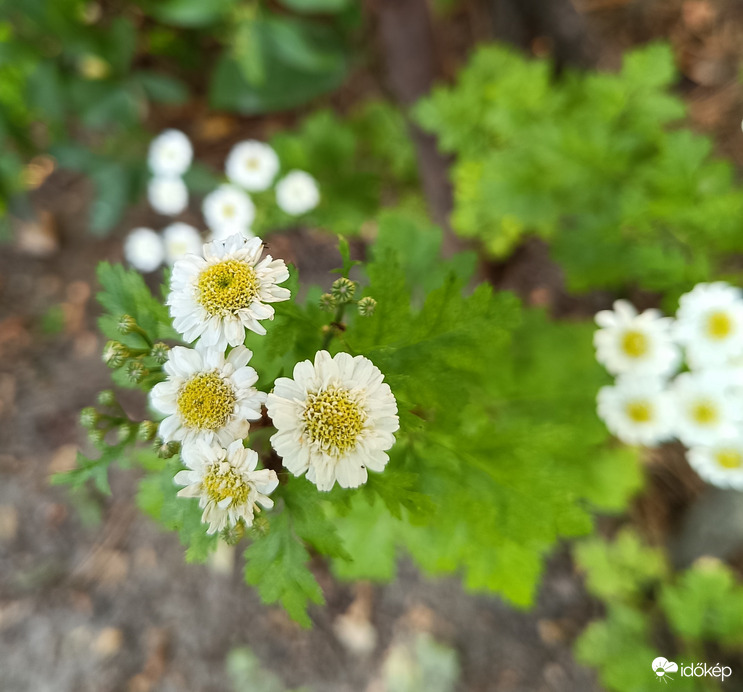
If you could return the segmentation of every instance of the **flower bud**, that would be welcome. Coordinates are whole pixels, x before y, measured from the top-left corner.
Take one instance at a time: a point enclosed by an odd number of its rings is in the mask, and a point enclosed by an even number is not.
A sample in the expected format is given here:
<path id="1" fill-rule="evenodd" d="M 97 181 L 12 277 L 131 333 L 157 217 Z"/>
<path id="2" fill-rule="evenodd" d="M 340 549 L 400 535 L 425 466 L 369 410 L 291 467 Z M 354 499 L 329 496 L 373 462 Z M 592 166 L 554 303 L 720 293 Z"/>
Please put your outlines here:
<path id="1" fill-rule="evenodd" d="M 140 440 L 149 441 L 154 439 L 158 429 L 158 425 L 152 421 L 146 420 L 139 423 L 137 432 L 137 436 Z"/>
<path id="2" fill-rule="evenodd" d="M 115 393 L 111 390 L 102 390 L 97 397 L 98 405 L 110 407 L 116 405 L 116 400 Z"/>
<path id="3" fill-rule="evenodd" d="M 89 440 L 95 445 L 99 445 L 103 442 L 105 435 L 104 431 L 96 428 L 89 431 L 88 436 Z"/>
<path id="4" fill-rule="evenodd" d="M 332 312 L 336 309 L 337 305 L 335 298 L 329 293 L 325 293 L 320 296 L 319 304 L 321 309 L 327 312 Z"/>
<path id="5" fill-rule="evenodd" d="M 141 360 L 134 360 L 129 362 L 127 369 L 127 374 L 130 380 L 134 383 L 139 383 L 149 374 L 149 370 L 146 368 Z"/>
<path id="6" fill-rule="evenodd" d="M 159 342 L 154 344 L 151 350 L 151 355 L 157 363 L 161 365 L 167 362 L 170 349 L 165 343 Z"/>
<path id="7" fill-rule="evenodd" d="M 117 326 L 119 332 L 123 334 L 128 334 L 134 331 L 138 328 L 136 321 L 132 316 L 125 314 L 120 317 Z"/>
<path id="8" fill-rule="evenodd" d="M 87 407 L 82 409 L 80 413 L 80 424 L 85 428 L 90 429 L 94 428 L 99 419 L 99 415 L 95 408 L 91 407 Z"/>
<path id="9" fill-rule="evenodd" d="M 245 533 L 245 525 L 242 519 L 233 526 L 226 527 L 220 534 L 221 538 L 229 545 L 236 545 L 243 537 Z"/>
<path id="10" fill-rule="evenodd" d="M 376 300 L 370 297 L 365 297 L 360 300 L 357 305 L 358 311 L 361 316 L 370 316 L 374 314 L 377 304 Z"/>
<path id="11" fill-rule="evenodd" d="M 118 441 L 122 443 L 127 441 L 131 438 L 134 431 L 134 426 L 128 423 L 125 423 L 120 425 L 117 429 L 117 435 Z"/>
<path id="12" fill-rule="evenodd" d="M 130 357 L 130 352 L 125 345 L 117 341 L 108 341 L 104 347 L 103 354 L 103 360 L 106 365 L 113 369 L 123 366 L 126 361 L 126 359 Z"/>
<path id="13" fill-rule="evenodd" d="M 168 459 L 178 454 L 181 446 L 179 442 L 172 441 L 167 443 L 163 442 L 162 438 L 157 438 L 154 443 L 154 448 L 159 458 Z"/>
<path id="14" fill-rule="evenodd" d="M 332 295 L 338 303 L 346 303 L 353 299 L 356 289 L 356 283 L 345 277 L 342 277 L 333 282 L 331 290 Z"/>

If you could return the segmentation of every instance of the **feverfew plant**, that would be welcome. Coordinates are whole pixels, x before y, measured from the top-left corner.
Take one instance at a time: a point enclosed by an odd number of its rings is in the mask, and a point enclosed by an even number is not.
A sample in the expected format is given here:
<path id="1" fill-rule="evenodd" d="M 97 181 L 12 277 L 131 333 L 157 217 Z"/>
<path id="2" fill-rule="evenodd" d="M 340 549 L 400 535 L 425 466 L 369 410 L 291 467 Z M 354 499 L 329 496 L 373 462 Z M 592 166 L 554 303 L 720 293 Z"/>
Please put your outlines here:
<path id="1" fill-rule="evenodd" d="M 468 589 L 497 593 L 524 607 L 532 602 L 545 553 L 561 538 L 591 532 L 593 510 L 620 511 L 642 482 L 636 451 L 609 445 L 609 435 L 594 415 L 594 396 L 603 374 L 590 358 L 590 324 L 553 324 L 542 312 L 523 308 L 513 296 L 484 284 L 470 290 L 476 259 L 468 252 L 443 262 L 439 257 L 441 232 L 413 212 L 397 210 L 380 215 L 366 264 L 351 259 L 349 244 L 341 239 L 339 272 L 322 287 L 302 285 L 295 270 L 270 255 L 260 239 L 237 234 L 205 245 L 202 256 L 190 255 L 176 261 L 162 300 L 151 295 L 138 272 L 103 263 L 99 269 L 102 332 L 109 340 L 103 352 L 117 386 L 141 389 L 151 416 L 137 421 L 122 410 L 113 391 L 102 392 L 97 408 L 86 408 L 81 419 L 99 456 L 79 456 L 77 469 L 57 479 L 75 484 L 91 482 L 107 493 L 110 464 L 138 464 L 142 474 L 137 501 L 142 510 L 181 537 L 189 560 L 205 560 L 218 541 L 245 542 L 245 578 L 268 603 L 280 601 L 297 621 L 308 625 L 307 604 L 324 600 L 310 567 L 310 554 L 325 558 L 337 576 L 348 579 L 391 579 L 402 551 L 429 573 L 460 573 Z"/>
<path id="2" fill-rule="evenodd" d="M 676 318 L 662 317 L 658 310 L 648 310 L 639 315 L 631 304 L 621 299 L 615 302 L 613 311 L 603 310 L 595 316 L 600 329 L 593 335 L 597 359 L 610 373 L 618 376 L 614 385 L 602 387 L 598 394 L 598 414 L 613 434 L 626 444 L 652 447 L 675 438 L 688 447 L 688 461 L 704 480 L 714 485 L 743 490 L 743 455 L 740 448 L 743 428 L 743 291 L 723 282 L 698 285 L 680 298 Z M 683 358 L 688 370 L 677 374 Z"/>

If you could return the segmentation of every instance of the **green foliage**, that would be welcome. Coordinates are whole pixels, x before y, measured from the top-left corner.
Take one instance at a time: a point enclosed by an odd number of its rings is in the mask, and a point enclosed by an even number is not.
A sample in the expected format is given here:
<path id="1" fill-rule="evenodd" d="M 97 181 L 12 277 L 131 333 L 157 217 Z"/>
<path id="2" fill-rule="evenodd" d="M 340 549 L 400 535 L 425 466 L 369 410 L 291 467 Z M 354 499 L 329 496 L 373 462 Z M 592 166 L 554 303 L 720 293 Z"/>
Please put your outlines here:
<path id="1" fill-rule="evenodd" d="M 579 292 L 600 287 L 615 288 L 634 283 L 651 290 L 680 289 L 726 270 L 725 255 L 743 249 L 737 221 L 743 211 L 743 193 L 734 183 L 731 165 L 710 157 L 711 141 L 684 129 L 667 127 L 685 116 L 682 101 L 668 92 L 676 76 L 671 51 L 664 45 L 651 45 L 627 54 L 620 73 L 567 73 L 558 80 L 546 60 L 528 60 L 507 48 L 491 46 L 480 49 L 460 74 L 456 86 L 440 88 L 417 106 L 416 116 L 425 128 L 437 134 L 441 149 L 458 157 L 452 173 L 455 189 L 454 228 L 464 236 L 478 238 L 495 258 L 508 257 L 526 234 L 535 234 L 550 241 L 553 256 L 565 270 L 569 286 Z"/>
<path id="2" fill-rule="evenodd" d="M 374 219 L 384 200 L 417 197 L 417 171 L 413 146 L 406 134 L 406 124 L 400 112 L 388 103 L 371 100 L 343 119 L 330 110 L 318 111 L 306 118 L 296 132 L 282 132 L 273 137 L 270 142 L 279 155 L 284 172 L 294 169 L 307 170 L 318 180 L 321 192 L 320 205 L 302 219 L 308 224 L 343 235 L 357 235 L 364 224 Z M 296 225 L 297 219 L 281 211 L 272 200 L 273 191 L 253 195 L 259 212 L 253 228 L 259 233 Z"/>
<path id="3" fill-rule="evenodd" d="M 743 648 L 740 626 L 743 616 L 743 586 L 728 567 L 716 560 L 704 558 L 676 576 L 669 571 L 663 551 L 646 545 L 631 530 L 624 530 L 610 543 L 594 538 L 577 545 L 574 553 L 578 565 L 586 574 L 586 585 L 590 593 L 606 603 L 606 618 L 591 623 L 576 642 L 575 655 L 580 662 L 597 668 L 602 685 L 610 692 L 650 692 L 657 689 L 658 682 L 649 665 L 656 657 L 663 656 L 683 666 L 706 661 L 711 667 Z M 674 688 L 691 692 L 720 689 L 713 678 L 699 678 L 672 674 Z"/>

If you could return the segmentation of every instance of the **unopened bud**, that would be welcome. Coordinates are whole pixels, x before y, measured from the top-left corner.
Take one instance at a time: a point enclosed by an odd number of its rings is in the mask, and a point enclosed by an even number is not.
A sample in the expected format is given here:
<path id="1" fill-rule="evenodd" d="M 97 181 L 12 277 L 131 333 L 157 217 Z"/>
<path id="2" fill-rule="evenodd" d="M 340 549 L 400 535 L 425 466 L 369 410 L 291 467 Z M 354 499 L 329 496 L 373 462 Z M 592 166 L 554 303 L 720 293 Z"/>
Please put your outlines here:
<path id="1" fill-rule="evenodd" d="M 87 407 L 82 409 L 80 413 L 80 423 L 84 428 L 91 429 L 95 426 L 99 419 L 99 415 L 95 408 L 91 407 Z"/>
<path id="2" fill-rule="evenodd" d="M 361 316 L 370 316 L 374 314 L 377 304 L 376 300 L 370 297 L 365 297 L 360 300 L 357 305 L 358 311 Z"/>
<path id="3" fill-rule="evenodd" d="M 149 441 L 154 439 L 158 429 L 158 425 L 152 421 L 146 420 L 139 423 L 137 432 L 137 436 L 140 440 Z"/>
<path id="4" fill-rule="evenodd" d="M 130 424 L 126 423 L 120 425 L 117 429 L 117 433 L 118 441 L 122 443 L 129 441 L 135 432 L 135 428 Z"/>
<path id="5" fill-rule="evenodd" d="M 126 361 L 130 356 L 130 351 L 125 345 L 117 341 L 108 341 L 104 347 L 103 354 L 103 360 L 106 365 L 113 369 L 123 366 Z"/>
<path id="6" fill-rule="evenodd" d="M 236 545 L 243 537 L 245 533 L 245 524 L 241 519 L 233 526 L 229 526 L 221 532 L 220 537 L 229 545 Z"/>
<path id="7" fill-rule="evenodd" d="M 118 331 L 123 334 L 128 334 L 136 330 L 138 327 L 136 320 L 132 316 L 125 314 L 120 317 L 117 326 Z"/>
<path id="8" fill-rule="evenodd" d="M 160 438 L 157 438 L 154 443 L 154 448 L 158 457 L 165 459 L 175 456 L 180 450 L 181 446 L 179 442 L 173 441 L 166 443 Z"/>
<path id="9" fill-rule="evenodd" d="M 329 293 L 325 293 L 320 296 L 319 304 L 321 309 L 327 312 L 332 312 L 336 309 L 337 305 L 335 298 Z"/>
<path id="10" fill-rule="evenodd" d="M 356 283 L 345 277 L 342 277 L 333 282 L 331 290 L 332 295 L 338 303 L 346 303 L 352 299 L 356 290 Z"/>
<path id="11" fill-rule="evenodd" d="M 115 393 L 111 390 L 104 390 L 99 393 L 97 400 L 100 405 L 109 407 L 113 406 L 117 403 L 116 400 Z"/>
<path id="12" fill-rule="evenodd" d="M 105 435 L 104 431 L 96 428 L 88 431 L 88 437 L 91 442 L 96 445 L 100 445 L 103 442 Z"/>
<path id="13" fill-rule="evenodd" d="M 151 350 L 151 355 L 156 362 L 161 365 L 167 362 L 169 354 L 170 348 L 165 343 L 159 342 L 154 344 Z"/>
<path id="14" fill-rule="evenodd" d="M 139 383 L 149 374 L 149 370 L 146 368 L 141 360 L 134 360 L 129 362 L 127 369 L 127 374 L 130 380 L 134 383 Z"/>

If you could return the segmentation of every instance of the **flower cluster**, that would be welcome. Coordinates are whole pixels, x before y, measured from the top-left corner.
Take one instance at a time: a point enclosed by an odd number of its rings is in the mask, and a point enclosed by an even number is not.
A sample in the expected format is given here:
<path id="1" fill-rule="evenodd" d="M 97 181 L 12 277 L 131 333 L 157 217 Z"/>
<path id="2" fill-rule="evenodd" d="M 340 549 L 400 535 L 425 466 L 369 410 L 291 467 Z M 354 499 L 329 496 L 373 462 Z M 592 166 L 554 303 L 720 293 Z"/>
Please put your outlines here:
<path id="1" fill-rule="evenodd" d="M 174 327 L 192 347 L 176 346 L 169 350 L 164 367 L 166 378 L 151 390 L 151 405 L 165 416 L 159 425 L 159 446 L 180 443 L 185 470 L 178 473 L 174 481 L 184 487 L 178 495 L 198 498 L 210 533 L 235 526 L 239 521 L 250 527 L 259 505 L 269 509 L 273 504 L 268 495 L 279 485 L 275 470 L 258 469 L 258 454 L 245 447 L 252 422 L 263 421 L 262 409 L 265 405 L 277 431 L 270 440 L 285 467 L 296 476 L 303 474 L 321 490 L 330 490 L 336 482 L 343 487 L 356 487 L 367 481 L 367 469 L 383 471 L 398 428 L 396 401 L 381 372 L 367 358 L 340 353 L 333 357 L 323 349 L 316 354 L 314 362 L 304 361 L 294 367 L 293 378 L 278 378 L 270 395 L 256 389 L 258 374 L 249 364 L 253 353 L 243 345 L 248 331 L 262 335 L 267 332 L 262 322 L 274 318 L 273 303 L 289 300 L 290 291 L 279 285 L 290 277 L 284 261 L 263 255 L 262 239 L 236 233 L 223 240 L 215 240 L 204 246 L 202 254 L 189 254 L 174 263 L 168 302 Z"/>
<path id="2" fill-rule="evenodd" d="M 280 160 L 274 149 L 267 144 L 256 140 L 239 142 L 231 149 L 225 164 L 226 181 L 204 197 L 202 208 L 204 220 L 213 240 L 222 240 L 238 232 L 247 238 L 254 237 L 251 227 L 256 214 L 256 207 L 249 193 L 266 191 L 272 186 L 280 170 Z M 187 136 L 178 130 L 168 129 L 152 141 L 149 151 L 148 162 L 152 177 L 148 185 L 148 199 L 154 210 L 163 215 L 176 216 L 185 210 L 188 204 L 188 191 L 182 177 L 190 167 L 193 157 L 193 148 Z M 199 231 L 188 223 L 176 222 L 165 228 L 161 235 L 149 228 L 139 227 L 131 231 L 124 244 L 124 254 L 127 261 L 140 272 L 154 272 L 165 262 L 171 265 L 178 259 L 189 254 L 199 254 L 202 242 Z M 313 177 L 304 171 L 292 170 L 275 184 L 276 203 L 282 211 L 292 216 L 301 215 L 315 208 L 320 200 L 319 188 Z"/>
<path id="3" fill-rule="evenodd" d="M 605 310 L 595 315 L 599 328 L 594 337 L 597 359 L 617 379 L 613 385 L 604 387 L 598 392 L 598 414 L 612 433 L 627 444 L 652 446 L 677 438 L 688 448 L 687 459 L 703 480 L 715 485 L 743 490 L 743 291 L 722 282 L 696 285 L 681 298 L 675 318 L 665 317 L 657 310 L 652 309 L 639 313 L 628 301 L 616 300 L 613 311 Z"/>

